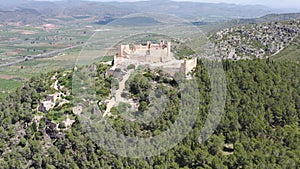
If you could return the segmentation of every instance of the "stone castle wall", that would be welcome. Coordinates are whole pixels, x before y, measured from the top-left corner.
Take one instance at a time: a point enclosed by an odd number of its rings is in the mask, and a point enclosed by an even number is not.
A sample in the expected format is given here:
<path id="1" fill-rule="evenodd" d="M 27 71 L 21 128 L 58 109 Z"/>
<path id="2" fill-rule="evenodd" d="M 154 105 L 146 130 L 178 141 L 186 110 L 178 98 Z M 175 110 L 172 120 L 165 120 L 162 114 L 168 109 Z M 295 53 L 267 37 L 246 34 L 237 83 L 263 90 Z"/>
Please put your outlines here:
<path id="1" fill-rule="evenodd" d="M 187 74 L 187 73 L 192 71 L 197 65 L 197 58 L 191 58 L 193 59 L 185 60 L 184 61 L 181 65 L 180 73 L 181 72 L 185 74 Z"/>
<path id="2" fill-rule="evenodd" d="M 163 41 L 159 44 L 151 44 L 151 42 L 147 42 L 147 45 L 136 45 L 132 46 L 126 45 L 120 45 L 119 47 L 119 51 L 118 56 L 114 56 L 114 65 L 119 65 L 119 63 L 123 62 L 123 59 L 128 59 L 132 60 L 137 61 L 144 64 L 149 64 L 149 68 L 152 63 L 157 63 L 159 64 L 152 68 L 160 68 L 165 72 L 169 74 L 173 75 L 177 72 L 180 72 L 186 75 L 194 69 L 197 65 L 197 58 L 188 59 L 184 60 L 176 60 L 171 52 L 171 43 L 169 42 Z"/>

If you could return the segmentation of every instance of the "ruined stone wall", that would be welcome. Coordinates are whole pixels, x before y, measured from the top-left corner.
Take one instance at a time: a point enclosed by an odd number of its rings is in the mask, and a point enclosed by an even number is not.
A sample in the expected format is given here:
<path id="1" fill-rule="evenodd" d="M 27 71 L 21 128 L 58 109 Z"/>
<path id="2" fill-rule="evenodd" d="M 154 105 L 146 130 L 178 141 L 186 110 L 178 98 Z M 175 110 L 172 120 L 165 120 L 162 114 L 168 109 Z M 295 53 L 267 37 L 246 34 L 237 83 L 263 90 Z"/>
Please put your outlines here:
<path id="1" fill-rule="evenodd" d="M 167 56 L 170 57 L 171 57 L 171 42 L 168 42 L 167 45 Z"/>
<path id="2" fill-rule="evenodd" d="M 118 56 L 120 57 L 124 57 L 129 54 L 131 54 L 132 50 L 131 52 L 129 45 L 120 45 L 119 47 L 119 51 Z"/>
<path id="3" fill-rule="evenodd" d="M 160 67 L 148 65 L 146 65 L 144 66 L 152 70 L 161 70 L 165 73 L 169 74 L 173 76 L 176 72 L 180 72 L 180 67 L 166 67 L 162 66 Z"/>
<path id="4" fill-rule="evenodd" d="M 180 71 L 185 74 L 186 74 L 192 71 L 197 65 L 197 58 L 192 58 L 194 59 L 184 60 L 184 61 L 181 65 Z"/>
<path id="5" fill-rule="evenodd" d="M 146 60 L 146 56 L 144 55 L 145 56 L 136 55 L 132 55 L 130 58 L 137 61 L 142 62 Z"/>
<path id="6" fill-rule="evenodd" d="M 152 55 L 156 56 L 159 54 L 162 58 L 159 60 L 169 60 L 165 58 L 169 58 L 171 55 L 171 42 L 166 43 L 168 44 L 163 44 L 162 42 L 159 44 L 151 44 L 151 42 L 147 42 L 147 45 L 145 46 L 140 44 L 138 45 L 134 45 L 131 49 L 129 45 L 119 45 L 118 57 L 126 57 L 127 55 L 136 54 L 142 55 L 147 54 L 147 51 L 150 51 L 150 55 Z"/>
<path id="7" fill-rule="evenodd" d="M 139 45 L 134 45 L 133 49 L 136 51 L 139 50 L 148 50 L 148 47 L 147 46 Z"/>
<path id="8" fill-rule="evenodd" d="M 161 69 L 164 71 L 164 72 L 169 74 L 173 76 L 176 72 L 180 72 L 180 68 L 179 67 L 175 68 L 167 67 L 168 68 L 165 67 Z"/>

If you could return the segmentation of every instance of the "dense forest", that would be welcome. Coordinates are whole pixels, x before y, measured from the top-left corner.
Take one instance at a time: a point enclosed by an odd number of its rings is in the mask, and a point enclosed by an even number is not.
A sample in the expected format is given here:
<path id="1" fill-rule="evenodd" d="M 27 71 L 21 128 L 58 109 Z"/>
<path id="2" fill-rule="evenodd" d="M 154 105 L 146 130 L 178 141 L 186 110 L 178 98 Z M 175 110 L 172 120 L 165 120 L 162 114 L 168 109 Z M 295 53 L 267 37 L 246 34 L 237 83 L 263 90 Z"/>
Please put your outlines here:
<path id="1" fill-rule="evenodd" d="M 58 81 L 71 91 L 71 85 L 72 72 L 58 71 L 32 78 L 19 89 L 6 98 L 0 101 L 0 168 L 95 168 L 227 168 L 296 168 L 300 166 L 299 156 L 300 152 L 300 128 L 299 124 L 300 114 L 300 74 L 299 63 L 267 60 L 245 60 L 236 62 L 227 60 L 222 62 L 226 73 L 227 89 L 225 112 L 217 129 L 209 139 L 203 143 L 198 143 L 198 137 L 210 107 L 210 79 L 206 70 L 200 60 L 194 73 L 200 90 L 201 106 L 198 113 L 197 122 L 193 129 L 182 142 L 166 152 L 160 155 L 143 159 L 120 157 L 105 150 L 88 137 L 77 116 L 71 111 L 74 104 L 72 94 L 67 98 L 70 102 L 47 113 L 37 112 L 37 106 L 51 88 L 49 84 L 53 83 L 51 78 L 54 74 L 58 74 Z M 148 83 L 155 82 L 168 97 L 172 98 L 164 114 L 148 125 L 132 123 L 120 118 L 106 120 L 114 120 L 115 128 L 127 135 L 135 135 L 146 138 L 145 132 L 155 135 L 165 130 L 173 122 L 177 114 L 177 87 L 175 82 L 167 79 L 165 74 L 154 75 L 149 72 L 130 79 L 127 84 L 131 96 L 139 98 L 140 105 L 138 114 L 146 110 L 149 103 L 147 94 L 152 86 Z M 96 89 L 98 97 L 107 96 L 112 79 L 103 77 L 106 69 L 100 63 L 97 70 L 100 78 L 95 82 L 102 88 Z M 71 128 L 57 131 L 52 122 L 57 122 L 67 115 L 73 117 L 76 121 Z M 113 110 L 116 115 L 122 113 L 122 107 L 118 107 Z"/>

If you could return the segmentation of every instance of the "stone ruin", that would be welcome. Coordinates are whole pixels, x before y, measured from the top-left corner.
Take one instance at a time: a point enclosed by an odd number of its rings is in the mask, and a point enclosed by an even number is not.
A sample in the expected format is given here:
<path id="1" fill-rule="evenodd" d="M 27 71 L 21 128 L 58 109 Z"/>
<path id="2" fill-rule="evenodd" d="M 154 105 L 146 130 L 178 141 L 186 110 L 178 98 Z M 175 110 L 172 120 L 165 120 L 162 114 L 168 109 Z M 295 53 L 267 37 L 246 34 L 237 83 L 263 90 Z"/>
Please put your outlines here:
<path id="1" fill-rule="evenodd" d="M 161 62 L 166 62 L 170 61 L 173 56 L 171 52 L 171 42 L 163 41 L 163 40 L 158 44 L 154 44 L 150 41 L 148 41 L 146 45 L 142 45 L 142 44 L 130 46 L 131 45 L 122 45 L 122 43 L 119 47 L 118 57 L 123 57 L 127 58 L 129 57 L 132 59 L 136 59 L 141 61 L 152 62 L 150 63 Z"/>
<path id="2" fill-rule="evenodd" d="M 149 41 L 144 45 L 140 44 L 136 45 L 121 44 L 118 48 L 118 54 L 114 56 L 114 63 L 113 68 L 109 70 L 111 75 L 116 68 L 126 68 L 130 64 L 138 65 L 142 65 L 150 68 L 151 69 L 161 69 L 168 74 L 173 75 L 177 72 L 180 72 L 186 75 L 194 69 L 197 65 L 197 58 L 188 59 L 180 60 L 175 59 L 174 55 L 171 51 L 171 43 L 165 40 L 161 40 L 159 44 L 156 44 Z"/>

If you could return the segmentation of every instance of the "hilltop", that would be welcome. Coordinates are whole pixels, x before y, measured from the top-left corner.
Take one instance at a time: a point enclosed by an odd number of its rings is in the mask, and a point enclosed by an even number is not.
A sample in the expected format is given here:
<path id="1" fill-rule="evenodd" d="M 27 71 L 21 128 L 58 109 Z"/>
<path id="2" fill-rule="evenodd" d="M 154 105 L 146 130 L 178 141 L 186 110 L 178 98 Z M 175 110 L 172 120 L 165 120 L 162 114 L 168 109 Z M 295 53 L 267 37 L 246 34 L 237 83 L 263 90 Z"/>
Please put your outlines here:
<path id="1" fill-rule="evenodd" d="M 0 99 L 0 165 L 4 168 L 127 168 L 135 167 L 140 168 L 246 168 L 250 166 L 256 168 L 263 166 L 270 168 L 275 166 L 279 168 L 294 168 L 300 164 L 298 156 L 300 148 L 299 117 L 300 110 L 299 79 L 300 75 L 299 64 L 290 62 L 271 62 L 264 60 L 251 60 L 235 62 L 227 60 L 222 63 L 226 72 L 228 93 L 227 94 L 225 112 L 217 129 L 211 137 L 205 142 L 199 142 L 198 138 L 211 106 L 209 77 L 201 61 L 194 72 L 199 88 L 201 101 L 195 126 L 185 139 L 173 148 L 162 154 L 147 159 L 133 159 L 119 156 L 108 151 L 89 136 L 88 129 L 81 120 L 84 116 L 88 120 L 100 123 L 110 123 L 119 134 L 135 138 L 145 138 L 158 136 L 169 128 L 177 117 L 180 97 L 177 84 L 162 72 L 154 72 L 150 71 L 140 72 L 135 76 L 129 79 L 127 84 L 129 92 L 125 95 L 139 99 L 139 111 L 135 112 L 132 117 L 137 118 L 146 115 L 149 104 L 149 94 L 155 86 L 155 94 L 164 95 L 169 99 L 162 114 L 148 123 L 143 123 L 132 120 L 126 119 L 125 111 L 130 105 L 124 103 L 111 109 L 112 117 L 102 117 L 106 106 L 92 107 L 87 106 L 93 103 L 101 103 L 106 98 L 111 98 L 110 91 L 115 86 L 113 77 L 105 77 L 105 71 L 110 67 L 99 63 L 87 66 L 87 70 L 94 70 L 90 75 L 95 81 L 95 87 L 83 86 L 90 79 L 86 79 L 77 87 L 87 95 L 92 88 L 96 91 L 96 98 L 89 95 L 81 96 L 83 104 L 77 106 L 76 99 L 78 99 L 72 87 L 72 82 L 74 71 L 56 71 L 33 78 L 27 82 L 21 87 L 4 99 Z"/>
<path id="2" fill-rule="evenodd" d="M 236 60 L 243 59 L 264 58 L 268 58 L 273 56 L 279 53 L 290 45 L 298 36 L 300 29 L 300 19 L 293 19 L 295 20 L 282 21 L 266 22 L 255 24 L 248 24 L 240 25 L 229 28 L 224 29 L 213 34 L 210 39 L 216 44 L 216 49 L 220 52 L 222 57 L 226 59 L 231 59 Z M 279 14 L 276 18 L 281 18 Z M 286 18 L 290 19 L 290 15 Z M 273 18 L 273 20 L 278 20 L 276 19 Z"/>

